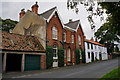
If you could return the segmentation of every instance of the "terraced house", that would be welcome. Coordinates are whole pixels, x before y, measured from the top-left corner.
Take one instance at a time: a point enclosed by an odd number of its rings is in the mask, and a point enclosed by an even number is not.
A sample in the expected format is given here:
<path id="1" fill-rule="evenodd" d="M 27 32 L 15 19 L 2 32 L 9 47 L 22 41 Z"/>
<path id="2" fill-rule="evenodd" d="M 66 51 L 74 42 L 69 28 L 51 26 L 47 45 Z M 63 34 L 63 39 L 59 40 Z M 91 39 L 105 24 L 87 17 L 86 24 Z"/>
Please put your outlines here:
<path id="1" fill-rule="evenodd" d="M 64 24 L 62 20 L 58 10 L 57 7 L 53 7 L 53 8 L 39 14 L 38 11 L 39 6 L 36 1 L 36 3 L 30 8 L 33 10 L 28 10 L 26 13 L 23 8 L 19 14 L 20 20 L 13 30 L 12 33 L 9 33 L 3 32 L 3 44 L 1 48 L 3 51 L 3 71 L 12 71 L 17 70 L 21 71 L 30 70 L 36 70 L 45 69 L 46 67 L 46 47 L 49 46 L 51 47 L 53 52 L 50 54 L 53 54 L 52 61 L 53 59 L 51 67 L 58 67 L 60 63 L 59 61 L 58 50 L 58 49 L 62 48 L 63 50 L 64 51 L 60 54 L 63 54 L 62 61 L 63 66 L 71 65 L 75 65 L 77 62 L 80 63 L 86 62 L 87 63 L 92 61 L 94 60 L 90 60 L 94 57 L 90 58 L 88 57 L 92 55 L 92 53 L 88 54 L 86 47 L 87 42 L 94 44 L 95 43 L 99 43 L 94 41 L 94 43 L 90 42 L 85 39 L 85 36 L 81 25 L 80 20 L 73 21 L 71 18 L 68 23 Z M 105 47 L 105 51 L 103 55 L 102 60 L 104 60 L 103 58 L 107 59 L 107 51 Z M 100 56 L 102 55 L 98 55 L 97 58 Z M 15 66 L 15 68 L 11 67 L 14 66 Z M 49 58 L 47 55 L 47 59 Z M 15 49 L 11 48 L 14 47 Z M 92 49 L 91 47 L 90 51 Z M 13 38 L 10 37 L 12 36 Z M 13 60 L 13 64 L 12 62 Z"/>
<path id="2" fill-rule="evenodd" d="M 64 40 L 63 40 L 65 44 L 64 43 L 64 47 L 65 51 L 64 50 L 65 54 L 64 53 L 65 57 L 65 61 L 66 65 L 69 65 L 77 63 L 76 62 L 76 50 L 77 48 L 80 52 L 80 59 L 79 57 L 81 64 L 82 62 L 82 52 L 81 52 L 84 48 L 84 35 L 80 22 L 80 20 L 72 21 L 72 19 L 70 19 L 69 22 L 64 25 L 64 30 L 63 35 L 64 33 Z"/>

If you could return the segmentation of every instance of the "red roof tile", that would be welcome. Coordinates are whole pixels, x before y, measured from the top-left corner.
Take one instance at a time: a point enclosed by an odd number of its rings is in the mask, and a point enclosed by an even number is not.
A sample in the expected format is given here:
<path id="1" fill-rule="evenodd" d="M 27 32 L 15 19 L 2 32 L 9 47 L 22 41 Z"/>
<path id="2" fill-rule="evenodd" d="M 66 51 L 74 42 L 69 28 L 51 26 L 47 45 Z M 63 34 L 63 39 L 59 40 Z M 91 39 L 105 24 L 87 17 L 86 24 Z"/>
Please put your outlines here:
<path id="1" fill-rule="evenodd" d="M 96 42 L 92 40 L 87 40 L 87 39 L 84 41 L 91 43 L 98 45 L 105 47 L 105 45 L 101 44 L 98 42 Z"/>
<path id="2" fill-rule="evenodd" d="M 27 36 L 15 34 L 6 32 L 2 32 L 2 47 L 0 44 L 0 48 L 4 49 L 15 50 L 21 50 L 25 51 L 23 50 L 30 51 L 39 51 L 44 50 L 43 46 L 42 46 L 37 38 L 38 37 L 32 36 Z"/>

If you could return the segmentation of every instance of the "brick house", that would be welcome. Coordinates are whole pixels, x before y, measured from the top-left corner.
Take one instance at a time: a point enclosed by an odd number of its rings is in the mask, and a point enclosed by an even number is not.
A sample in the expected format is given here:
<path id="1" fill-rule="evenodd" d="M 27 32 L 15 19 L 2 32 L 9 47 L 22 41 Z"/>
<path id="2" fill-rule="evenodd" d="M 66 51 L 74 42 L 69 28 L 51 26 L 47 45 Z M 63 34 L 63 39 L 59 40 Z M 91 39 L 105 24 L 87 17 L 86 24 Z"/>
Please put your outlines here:
<path id="1" fill-rule="evenodd" d="M 53 59 L 53 67 L 57 67 L 58 65 L 58 55 L 57 53 L 59 48 L 63 48 L 65 49 L 64 51 L 65 65 L 70 65 L 75 63 L 75 51 L 76 49 L 83 50 L 84 48 L 84 34 L 81 27 L 80 22 L 79 20 L 75 21 L 71 21 L 65 24 L 63 22 L 57 9 L 57 7 L 55 7 L 44 12 L 40 14 L 38 12 L 38 7 L 37 3 L 31 7 L 32 9 L 32 11 L 28 11 L 26 12 L 23 10 L 21 10 L 20 15 L 20 21 L 16 27 L 15 29 L 14 27 L 13 33 L 15 33 L 25 35 L 30 35 L 40 37 L 39 39 L 41 43 L 44 47 L 46 50 L 46 46 L 50 46 L 53 47 L 54 54 Z M 42 29 L 38 30 L 39 28 L 33 26 L 40 23 L 41 22 Z M 22 26 L 23 26 L 23 30 L 21 31 L 21 24 L 19 23 L 23 23 Z M 64 45 L 62 44 L 63 42 L 65 43 Z M 33 25 L 33 23 L 34 23 L 36 24 Z M 39 19 L 40 17 L 42 19 Z M 66 40 L 66 41 L 64 40 L 65 38 Z M 82 57 L 79 58 L 82 59 Z M 38 21 L 37 23 L 35 22 Z M 26 22 L 27 24 L 24 23 Z M 37 18 L 38 16 L 39 18 Z M 18 31 L 19 29 L 20 31 Z M 32 20 L 32 23 L 31 22 Z M 29 26 L 26 26 L 27 25 Z"/>
<path id="2" fill-rule="evenodd" d="M 71 18 L 68 23 L 65 24 L 64 29 L 64 39 L 65 45 L 64 46 L 66 55 L 65 56 L 65 61 L 67 65 L 70 65 L 70 63 L 74 64 L 75 62 L 75 58 L 76 54 L 75 56 L 75 50 L 78 49 L 81 51 L 82 50 L 84 50 L 84 34 L 80 24 L 80 21 L 78 20 L 74 21 L 73 22 Z M 82 55 L 80 52 L 80 60 L 82 63 L 81 59 L 82 61 Z"/>
<path id="3" fill-rule="evenodd" d="M 16 34 L 5 32 L 1 32 L 2 34 L 2 45 L 0 46 L 0 50 L 2 50 L 2 52 L 1 51 L 0 53 L 2 53 L 2 57 L 3 68 L 3 72 L 16 71 L 23 71 L 21 72 L 25 71 L 32 70 L 37 70 L 46 69 L 46 56 L 44 47 L 41 45 L 37 37 L 33 36 L 32 36 L 28 35 L 30 36 Z"/>
<path id="4" fill-rule="evenodd" d="M 44 17 L 44 18 L 46 21 L 47 26 L 46 27 L 46 39 L 47 43 L 46 41 L 46 46 L 50 46 L 53 47 L 53 52 L 54 50 L 53 57 L 53 67 L 57 67 L 58 65 L 58 56 L 57 51 L 58 53 L 58 48 L 62 48 L 63 46 L 62 45 L 63 37 L 63 33 L 62 35 L 63 31 L 63 26 L 64 26 L 59 13 L 57 9 L 57 7 L 55 7 L 53 8 L 48 10 L 40 14 L 39 15 L 43 17 Z"/>
<path id="5" fill-rule="evenodd" d="M 81 52 L 85 50 L 84 42 L 85 38 L 84 33 L 81 26 L 80 21 L 80 20 L 73 21 L 70 19 L 68 23 L 64 24 L 57 9 L 57 7 L 52 8 L 40 14 L 38 13 L 38 9 L 39 7 L 37 3 L 38 2 L 31 7 L 32 9 L 32 11 L 28 10 L 26 13 L 23 8 L 19 14 L 20 20 L 19 22 L 13 30 L 12 33 L 23 36 L 34 36 L 36 41 L 36 37 L 38 39 L 39 43 L 42 47 L 43 46 L 42 50 L 46 50 L 46 46 L 51 46 L 53 49 L 53 67 L 58 67 L 58 49 L 60 48 L 64 48 L 64 64 L 67 65 L 74 65 L 76 61 L 76 54 L 75 52 L 77 48 L 80 52 L 80 59 L 79 57 L 81 64 L 83 59 L 82 58 L 86 55 L 81 54 L 83 53 Z M 43 59 L 41 65 L 42 66 L 41 69 L 43 68 L 44 70 L 46 61 L 45 62 L 46 57 L 44 53 L 44 56 L 41 56 L 40 59 Z M 34 48 L 33 48 L 28 51 L 31 52 L 33 54 L 34 52 L 39 53 L 36 49 L 35 51 Z M 36 46 L 36 44 L 33 45 Z M 33 50 L 33 51 L 30 50 L 34 49 Z M 24 70 L 23 68 L 22 71 Z M 23 57 L 22 59 L 24 59 Z"/>

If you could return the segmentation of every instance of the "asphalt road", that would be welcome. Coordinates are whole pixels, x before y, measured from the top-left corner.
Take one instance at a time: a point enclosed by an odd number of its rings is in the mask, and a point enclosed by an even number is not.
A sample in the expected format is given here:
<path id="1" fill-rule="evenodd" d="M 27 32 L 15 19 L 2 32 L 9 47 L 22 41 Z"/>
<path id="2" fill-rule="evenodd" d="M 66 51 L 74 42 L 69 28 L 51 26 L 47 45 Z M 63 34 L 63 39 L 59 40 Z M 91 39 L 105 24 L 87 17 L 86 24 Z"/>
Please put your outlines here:
<path id="1" fill-rule="evenodd" d="M 105 74 L 109 72 L 113 69 L 117 68 L 118 66 L 118 58 L 114 59 L 105 61 L 101 61 L 87 64 L 83 64 L 72 66 L 67 67 L 59 68 L 48 70 L 43 71 L 39 72 L 38 71 L 36 72 L 33 71 L 25 73 L 25 72 L 21 74 L 23 75 L 19 75 L 20 73 L 19 74 L 18 72 L 18 76 L 16 72 L 15 75 L 10 76 L 13 78 L 99 78 L 103 76 Z M 9 76 L 9 72 L 8 74 L 4 74 L 3 76 L 5 79 L 5 76 Z"/>

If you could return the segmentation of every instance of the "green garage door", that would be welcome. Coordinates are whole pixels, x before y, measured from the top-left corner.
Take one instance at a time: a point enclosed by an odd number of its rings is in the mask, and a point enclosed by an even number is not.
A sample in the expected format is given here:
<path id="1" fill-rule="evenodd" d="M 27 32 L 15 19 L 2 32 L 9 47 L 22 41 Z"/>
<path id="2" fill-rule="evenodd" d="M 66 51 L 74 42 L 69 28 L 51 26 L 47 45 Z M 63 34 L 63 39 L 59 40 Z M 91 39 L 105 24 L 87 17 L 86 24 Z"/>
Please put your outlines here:
<path id="1" fill-rule="evenodd" d="M 25 71 L 32 70 L 40 70 L 40 56 L 36 55 L 26 55 L 25 58 Z"/>

